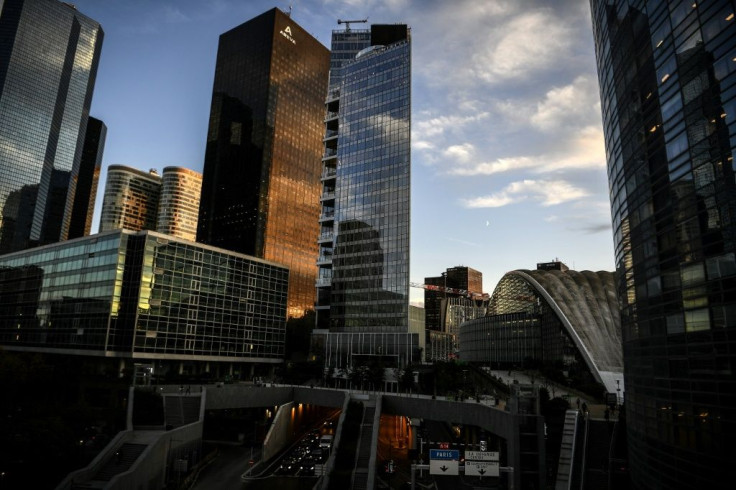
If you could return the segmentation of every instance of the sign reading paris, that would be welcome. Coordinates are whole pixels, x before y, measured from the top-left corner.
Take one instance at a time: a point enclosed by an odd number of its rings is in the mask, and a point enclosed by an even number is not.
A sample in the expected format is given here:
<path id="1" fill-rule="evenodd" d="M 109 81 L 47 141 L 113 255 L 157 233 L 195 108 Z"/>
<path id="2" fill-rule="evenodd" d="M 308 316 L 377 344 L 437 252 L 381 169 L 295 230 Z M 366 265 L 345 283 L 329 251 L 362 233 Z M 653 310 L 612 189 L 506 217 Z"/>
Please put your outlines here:
<path id="1" fill-rule="evenodd" d="M 288 26 L 278 32 L 293 44 L 297 44 L 295 40 L 292 36 L 292 34 L 290 26 Z"/>

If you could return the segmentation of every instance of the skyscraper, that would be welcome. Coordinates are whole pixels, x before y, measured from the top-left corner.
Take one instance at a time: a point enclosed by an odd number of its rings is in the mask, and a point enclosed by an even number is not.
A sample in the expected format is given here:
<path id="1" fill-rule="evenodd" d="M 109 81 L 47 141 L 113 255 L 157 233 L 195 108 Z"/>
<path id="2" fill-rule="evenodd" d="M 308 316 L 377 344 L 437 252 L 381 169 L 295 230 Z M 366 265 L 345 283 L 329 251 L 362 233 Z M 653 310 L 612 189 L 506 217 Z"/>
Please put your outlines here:
<path id="1" fill-rule="evenodd" d="M 76 185 L 74 202 L 68 236 L 69 239 L 85 236 L 90 234 L 104 149 L 107 129 L 106 125 L 96 118 L 90 117 L 88 121 Z"/>
<path id="2" fill-rule="evenodd" d="M 155 170 L 145 172 L 134 168 L 121 165 L 110 165 L 107 170 L 107 178 L 101 211 L 99 231 L 104 232 L 123 228 L 131 231 L 156 230 L 158 207 L 161 191 L 161 178 Z"/>
<path id="3" fill-rule="evenodd" d="M 69 232 L 80 160 L 103 37 L 103 32 L 98 23 L 80 13 L 72 5 L 52 0 L 6 0 L 0 4 L 0 254 L 32 246 L 66 239 Z"/>
<path id="4" fill-rule="evenodd" d="M 370 29 L 334 31 L 332 41 L 332 59 L 325 125 L 321 226 L 318 242 L 320 246 L 317 315 L 317 326 L 332 333 L 357 334 L 362 336 L 360 342 L 379 346 L 377 350 L 360 354 L 383 357 L 386 362 L 402 364 L 411 361 L 416 344 L 409 337 L 409 284 L 411 65 L 410 32 L 407 25 L 372 25 Z M 333 343 L 327 338 L 328 351 Z M 372 340 L 367 337 L 371 335 L 381 336 Z"/>
<path id="5" fill-rule="evenodd" d="M 424 278 L 424 284 L 441 287 L 443 290 L 429 289 L 424 289 L 424 303 L 426 319 L 426 329 L 447 331 L 446 322 L 448 303 L 447 298 L 468 298 L 469 296 L 482 294 L 482 272 L 463 266 L 457 266 L 448 269 L 439 276 Z M 447 288 L 454 289 L 460 291 L 448 291 Z M 470 307 L 473 300 L 469 300 Z"/>
<path id="6" fill-rule="evenodd" d="M 644 2 L 591 0 L 609 175 L 619 295 L 623 333 L 626 417 L 631 475 L 637 489 L 720 488 L 736 478 L 736 409 L 736 183 L 734 177 L 733 147 L 736 140 L 736 22 L 733 2 Z"/>
<path id="7" fill-rule="evenodd" d="M 286 265 L 290 270 L 288 315 L 298 317 L 314 307 L 317 251 L 321 159 L 325 94 L 329 67 L 329 51 L 284 13 L 276 8 L 220 35 L 205 158 L 197 237 L 198 241 Z"/>
<path id="8" fill-rule="evenodd" d="M 202 174 L 183 167 L 164 167 L 162 174 L 162 181 L 161 192 L 158 206 L 156 230 L 160 233 L 172 235 L 192 241 L 196 240 L 198 217 L 202 179 Z"/>

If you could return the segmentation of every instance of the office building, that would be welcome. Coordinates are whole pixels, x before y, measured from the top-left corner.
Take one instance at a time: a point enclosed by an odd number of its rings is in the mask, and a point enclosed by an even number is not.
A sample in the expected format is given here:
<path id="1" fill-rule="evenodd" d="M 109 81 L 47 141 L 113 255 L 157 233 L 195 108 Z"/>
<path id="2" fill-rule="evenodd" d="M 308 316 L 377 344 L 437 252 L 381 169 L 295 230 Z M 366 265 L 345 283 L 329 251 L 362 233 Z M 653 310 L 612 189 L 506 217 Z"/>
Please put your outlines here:
<path id="1" fill-rule="evenodd" d="M 426 311 L 427 329 L 445 332 L 449 331 L 447 326 L 448 300 L 452 298 L 474 298 L 483 299 L 482 273 L 469 267 L 458 266 L 447 269 L 438 277 L 428 277 L 424 278 L 424 284 L 435 288 L 424 287 L 424 306 Z"/>
<path id="2" fill-rule="evenodd" d="M 634 486 L 641 489 L 724 488 L 736 478 L 736 410 L 736 340 L 736 188 L 733 153 L 736 136 L 736 12 L 732 1 L 684 2 L 591 1 L 591 6 L 605 137 L 623 337 L 629 465 Z"/>
<path id="3" fill-rule="evenodd" d="M 162 173 L 160 197 L 158 207 L 156 231 L 192 241 L 196 240 L 198 217 L 202 180 L 202 174 L 183 167 L 165 167 Z"/>
<path id="4" fill-rule="evenodd" d="M 68 237 L 70 239 L 85 236 L 90 234 L 103 155 L 107 129 L 106 125 L 102 121 L 89 116 L 86 132 L 75 190 L 75 195 Z"/>
<path id="5" fill-rule="evenodd" d="M 110 165 L 107 170 L 107 178 L 101 211 L 99 230 L 101 232 L 122 229 L 134 231 L 149 230 L 156 230 L 158 207 L 161 191 L 161 178 L 155 168 L 147 172 L 122 165 Z"/>
<path id="6" fill-rule="evenodd" d="M 460 329 L 460 357 L 462 361 L 487 363 L 497 368 L 521 367 L 525 365 L 553 367 L 565 371 L 577 388 L 600 384 L 611 394 L 622 388 L 623 372 L 620 319 L 615 291 L 615 274 L 610 272 L 572 271 L 564 268 L 511 271 L 503 276 L 492 294 L 486 315 L 463 323 Z M 589 389 L 592 394 L 601 394 Z"/>
<path id="7" fill-rule="evenodd" d="M 200 242 L 281 263 L 290 268 L 289 317 L 297 317 L 314 308 L 318 250 L 315 242 L 319 229 L 320 178 L 325 94 L 328 80 L 329 51 L 287 15 L 275 8 L 219 36 L 218 50 L 205 158 L 197 238 Z"/>
<path id="8" fill-rule="evenodd" d="M 153 361 L 160 373 L 172 368 L 177 372 L 204 372 L 208 363 L 249 364 L 282 362 L 284 354 L 288 269 L 278 264 L 150 231 L 116 230 L 0 256 L 0 345 L 3 349 L 118 358 L 127 363 L 144 359 Z"/>
<path id="9" fill-rule="evenodd" d="M 103 37 L 103 32 L 98 23 L 79 12 L 71 5 L 53 0 L 5 0 L 0 6 L 0 121 L 0 254 L 41 244 L 65 240 L 68 236 L 80 162 Z"/>
<path id="10" fill-rule="evenodd" d="M 319 245 L 317 317 L 318 335 L 330 335 L 343 340 L 327 341 L 327 345 L 352 345 L 352 352 L 338 355 L 342 364 L 359 355 L 369 358 L 383 357 L 385 363 L 403 365 L 416 357 L 423 331 L 414 332 L 409 322 L 410 144 L 411 110 L 411 60 L 410 29 L 405 25 L 372 25 L 370 29 L 333 31 L 330 83 L 326 104 Z"/>

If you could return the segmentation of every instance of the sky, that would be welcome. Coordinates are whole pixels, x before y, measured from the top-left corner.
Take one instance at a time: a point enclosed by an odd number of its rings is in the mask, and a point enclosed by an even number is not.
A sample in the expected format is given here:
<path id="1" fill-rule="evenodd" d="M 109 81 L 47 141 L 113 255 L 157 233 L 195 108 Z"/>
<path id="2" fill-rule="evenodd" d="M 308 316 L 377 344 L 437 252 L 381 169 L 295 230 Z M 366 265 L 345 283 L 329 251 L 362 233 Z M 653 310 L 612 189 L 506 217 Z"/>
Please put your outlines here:
<path id="1" fill-rule="evenodd" d="M 292 19 L 329 48 L 331 31 L 338 28 L 337 19 L 366 19 L 371 23 L 407 23 L 412 29 L 412 120 L 411 281 L 418 283 L 460 264 L 483 272 L 484 291 L 490 294 L 506 271 L 535 268 L 537 263 L 559 259 L 575 270 L 615 270 L 600 104 L 588 0 L 286 0 L 276 3 L 258 0 L 74 0 L 79 11 L 101 23 L 105 35 L 90 115 L 103 120 L 108 128 L 93 228 L 97 229 L 107 167 L 118 163 L 145 170 L 173 165 L 202 170 L 219 35 L 272 8 L 292 9 Z M 411 288 L 411 304 L 423 304 L 423 290 Z"/>

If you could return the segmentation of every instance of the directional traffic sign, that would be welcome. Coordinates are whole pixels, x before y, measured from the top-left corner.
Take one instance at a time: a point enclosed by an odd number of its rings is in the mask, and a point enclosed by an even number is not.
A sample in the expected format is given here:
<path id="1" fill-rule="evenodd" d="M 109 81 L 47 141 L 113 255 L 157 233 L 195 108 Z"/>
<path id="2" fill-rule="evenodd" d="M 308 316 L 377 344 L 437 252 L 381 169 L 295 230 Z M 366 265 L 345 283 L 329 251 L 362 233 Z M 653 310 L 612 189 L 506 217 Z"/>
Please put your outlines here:
<path id="1" fill-rule="evenodd" d="M 476 461 L 499 461 L 499 452 L 479 451 L 474 451 L 466 450 L 465 453 L 465 460 Z"/>
<path id="2" fill-rule="evenodd" d="M 432 459 L 434 460 L 430 460 L 430 475 L 450 475 L 455 476 L 459 475 L 459 462 L 456 460 L 436 460 Z"/>
<path id="3" fill-rule="evenodd" d="M 459 460 L 459 450 L 430 449 L 430 460 L 455 460 L 455 461 Z"/>
<path id="4" fill-rule="evenodd" d="M 430 449 L 430 474 L 435 475 L 453 475 L 455 476 L 459 474 L 459 451 L 457 450 Z"/>
<path id="5" fill-rule="evenodd" d="M 465 476 L 488 476 L 499 477 L 499 461 L 465 461 Z"/>

